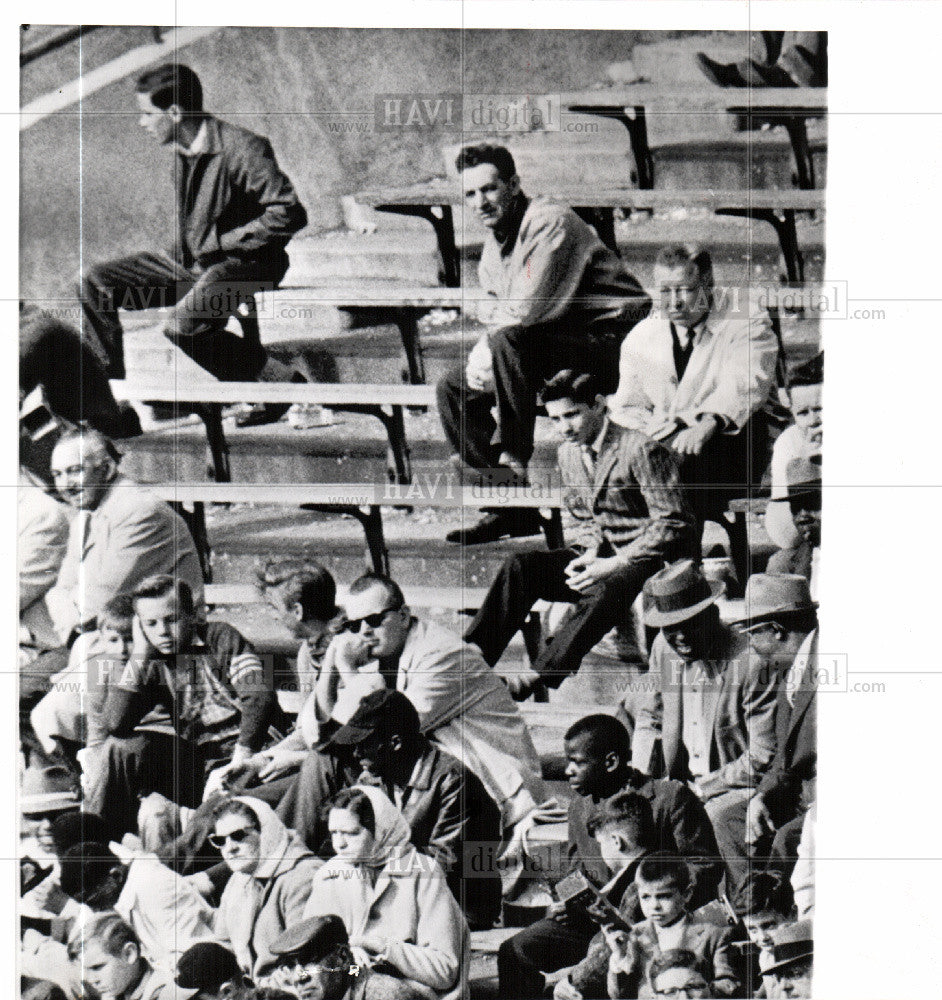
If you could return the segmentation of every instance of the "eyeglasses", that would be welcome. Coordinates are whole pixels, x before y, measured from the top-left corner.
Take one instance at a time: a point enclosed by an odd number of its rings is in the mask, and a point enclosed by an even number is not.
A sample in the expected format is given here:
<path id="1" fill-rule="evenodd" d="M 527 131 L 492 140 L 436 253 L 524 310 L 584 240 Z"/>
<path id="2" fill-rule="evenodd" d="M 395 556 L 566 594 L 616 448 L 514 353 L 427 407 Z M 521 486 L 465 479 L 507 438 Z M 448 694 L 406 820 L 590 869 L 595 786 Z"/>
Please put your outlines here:
<path id="1" fill-rule="evenodd" d="M 701 996 L 708 987 L 706 983 L 701 980 L 698 982 L 690 982 L 682 986 L 675 987 L 664 990 L 654 990 L 656 997 L 675 998 L 679 1000 L 686 1000 L 686 998 L 695 998 Z"/>
<path id="2" fill-rule="evenodd" d="M 221 850 L 226 844 L 230 840 L 234 843 L 238 844 L 243 842 L 253 835 L 259 832 L 253 828 L 240 828 L 225 834 L 213 834 L 209 835 L 208 839 L 212 846 Z"/>
<path id="3" fill-rule="evenodd" d="M 778 623 L 771 621 L 765 621 L 752 624 L 740 624 L 735 626 L 738 631 L 744 634 L 756 634 L 765 631 L 774 631 L 779 638 L 785 634 L 785 630 Z"/>
<path id="4" fill-rule="evenodd" d="M 283 964 L 280 968 L 280 977 L 286 985 L 302 985 L 309 982 L 314 978 L 313 971 L 318 970 L 324 973 L 330 973 L 341 972 L 348 968 L 348 964 L 341 961 L 306 963 L 295 960 L 293 964 Z"/>
<path id="5" fill-rule="evenodd" d="M 382 624 L 384 619 L 389 613 L 400 610 L 401 604 L 360 618 L 344 620 L 339 626 L 339 632 L 358 633 L 365 622 L 371 629 L 376 629 Z"/>

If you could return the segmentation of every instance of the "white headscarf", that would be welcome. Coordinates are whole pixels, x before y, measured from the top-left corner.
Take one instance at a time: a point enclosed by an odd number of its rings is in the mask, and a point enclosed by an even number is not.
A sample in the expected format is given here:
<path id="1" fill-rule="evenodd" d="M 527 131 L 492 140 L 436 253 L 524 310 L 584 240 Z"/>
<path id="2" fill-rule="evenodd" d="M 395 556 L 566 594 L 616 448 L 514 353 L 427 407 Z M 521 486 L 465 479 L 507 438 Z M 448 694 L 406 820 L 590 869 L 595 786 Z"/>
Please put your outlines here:
<path id="1" fill-rule="evenodd" d="M 269 884 L 279 876 L 293 869 L 301 859 L 314 857 L 293 831 L 287 829 L 268 804 L 249 796 L 239 796 L 232 800 L 248 808 L 257 818 L 260 828 L 260 862 L 253 873 L 232 872 L 223 898 L 239 902 L 225 908 L 225 931 L 243 969 L 251 970 L 256 958 L 252 945 L 255 924 L 261 910 Z"/>

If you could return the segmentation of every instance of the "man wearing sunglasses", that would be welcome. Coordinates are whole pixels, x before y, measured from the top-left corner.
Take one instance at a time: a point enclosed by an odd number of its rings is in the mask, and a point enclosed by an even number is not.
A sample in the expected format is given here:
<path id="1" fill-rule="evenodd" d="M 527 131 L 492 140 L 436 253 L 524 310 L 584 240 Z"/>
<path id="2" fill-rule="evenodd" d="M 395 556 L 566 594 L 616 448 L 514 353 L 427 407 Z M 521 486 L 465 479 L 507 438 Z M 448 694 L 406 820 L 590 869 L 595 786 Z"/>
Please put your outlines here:
<path id="1" fill-rule="evenodd" d="M 397 583 L 386 577 L 368 573 L 352 583 L 344 603 L 344 621 L 325 658 L 318 684 L 322 730 L 321 747 L 339 724 L 347 722 L 357 706 L 344 701 L 344 691 L 354 690 L 367 677 L 373 690 L 382 685 L 404 693 L 418 712 L 422 732 L 439 748 L 462 762 L 477 776 L 501 810 L 503 823 L 510 827 L 529 814 L 544 797 L 540 761 L 521 714 L 502 681 L 484 661 L 478 649 L 447 630 L 413 616 Z M 318 798 L 321 792 L 300 782 L 294 797 Z M 278 813 L 290 824 L 289 806 L 284 802 Z"/>

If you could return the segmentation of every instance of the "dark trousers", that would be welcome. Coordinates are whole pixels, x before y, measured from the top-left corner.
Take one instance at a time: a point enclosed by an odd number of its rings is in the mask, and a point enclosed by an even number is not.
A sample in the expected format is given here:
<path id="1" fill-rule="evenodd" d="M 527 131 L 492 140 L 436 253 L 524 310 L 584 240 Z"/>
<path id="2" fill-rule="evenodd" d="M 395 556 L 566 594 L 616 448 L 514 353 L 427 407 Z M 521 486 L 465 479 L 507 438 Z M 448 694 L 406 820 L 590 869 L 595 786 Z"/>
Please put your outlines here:
<path id="1" fill-rule="evenodd" d="M 506 1000 L 528 1000 L 542 996 L 545 988 L 544 973 L 553 972 L 581 961 L 587 953 L 589 945 L 597 930 L 596 926 L 588 921 L 574 921 L 567 918 L 561 921 L 545 918 L 532 924 L 500 945 L 498 955 L 499 995 Z"/>
<path id="2" fill-rule="evenodd" d="M 178 805 L 194 808 L 200 805 L 208 771 L 231 757 L 232 743 L 196 745 L 168 735 L 153 733 L 140 733 L 127 737 L 109 737 L 103 745 L 97 748 L 86 773 L 87 788 L 84 808 L 104 818 L 114 832 L 113 839 L 119 840 L 123 832 L 136 832 L 139 798 L 151 792 L 158 792 Z"/>
<path id="3" fill-rule="evenodd" d="M 19 386 L 25 392 L 30 392 L 38 385 L 42 385 L 48 407 L 56 415 L 75 424 L 86 422 L 108 436 L 120 436 L 123 426 L 121 412 L 111 390 L 106 372 L 97 352 L 82 338 L 77 330 L 36 309 L 26 308 L 20 314 L 20 357 Z"/>
<path id="4" fill-rule="evenodd" d="M 186 268 L 165 253 L 143 252 L 93 265 L 82 275 L 79 291 L 84 317 L 84 335 L 112 379 L 125 377 L 122 329 L 117 309 L 140 310 L 174 305 L 164 330 L 165 335 L 214 376 L 223 380 L 253 380 L 266 362 L 264 349 L 224 329 L 229 317 L 256 292 L 278 286 L 287 269 L 288 257 L 283 251 L 261 258 L 229 258 L 205 268 Z"/>
<path id="5" fill-rule="evenodd" d="M 208 843 L 208 838 L 213 830 L 215 809 L 230 795 L 247 795 L 267 803 L 275 809 L 296 777 L 292 774 L 264 783 L 256 783 L 255 774 L 229 782 L 226 793 L 218 793 L 199 805 L 190 817 L 182 834 L 159 852 L 160 860 L 172 867 L 182 875 L 189 875 L 206 869 L 218 863 L 220 858 L 219 852 Z"/>
<path id="6" fill-rule="evenodd" d="M 514 326 L 497 330 L 488 336 L 493 362 L 494 392 L 472 390 L 467 386 L 464 363 L 456 366 L 439 381 L 437 388 L 438 409 L 446 437 L 454 450 L 472 468 L 482 471 L 496 469 L 501 452 L 506 452 L 525 466 L 532 457 L 537 394 L 546 380 L 567 367 L 596 373 L 604 384 L 601 391 L 610 392 L 616 388 L 620 342 L 627 330 L 624 324 L 604 324 L 590 331 L 572 320 L 529 326 Z M 491 409 L 496 408 L 496 421 Z"/>
<path id="7" fill-rule="evenodd" d="M 686 488 L 690 504 L 700 520 L 710 520 L 724 523 L 721 519 L 729 500 L 746 496 L 749 488 L 760 484 L 769 460 L 768 447 L 768 428 L 764 416 L 760 413 L 753 416 L 738 434 L 731 435 L 717 431 L 707 442 L 698 456 L 677 456 L 680 463 L 680 476 Z M 679 432 L 678 430 L 662 442 L 668 447 Z"/>
<path id="8" fill-rule="evenodd" d="M 774 869 L 782 872 L 786 877 L 790 875 L 797 859 L 797 850 L 806 809 L 801 806 L 783 813 L 776 809 L 773 814 L 774 821 L 780 824 L 773 835 L 767 835 L 754 845 L 746 845 L 745 840 L 745 826 L 748 797 L 743 797 L 738 801 L 733 801 L 712 818 L 720 855 L 725 863 L 727 893 L 732 898 L 751 872 Z"/>
<path id="9" fill-rule="evenodd" d="M 648 559 L 630 563 L 582 595 L 568 587 L 565 568 L 579 553 L 572 548 L 554 550 L 530 549 L 513 555 L 505 561 L 464 638 L 481 649 L 486 661 L 492 666 L 498 661 L 513 636 L 524 624 L 534 603 L 539 599 L 574 604 L 573 614 L 564 622 L 538 657 L 533 667 L 550 686 L 556 687 L 569 675 L 577 671 L 584 656 L 614 627 L 633 623 L 632 605 L 647 579 L 661 567 L 661 561 Z"/>
<path id="10" fill-rule="evenodd" d="M 33 661 L 19 669 L 19 687 L 21 708 L 29 710 L 47 693 L 52 689 L 51 678 L 69 665 L 69 649 L 66 645 L 42 652 Z"/>
<path id="11" fill-rule="evenodd" d="M 328 834 L 324 806 L 343 788 L 354 784 L 359 773 L 358 769 L 350 769 L 348 774 L 339 760 L 332 755 L 312 750 L 302 763 L 300 771 L 289 784 L 276 811 L 283 823 L 295 831 L 312 851 L 319 854 Z"/>
<path id="12" fill-rule="evenodd" d="M 766 31 L 753 33 L 750 39 L 750 56 L 758 62 L 769 66 L 777 64 L 791 74 L 795 80 L 809 86 L 826 86 L 828 77 L 827 44 L 827 32 Z"/>

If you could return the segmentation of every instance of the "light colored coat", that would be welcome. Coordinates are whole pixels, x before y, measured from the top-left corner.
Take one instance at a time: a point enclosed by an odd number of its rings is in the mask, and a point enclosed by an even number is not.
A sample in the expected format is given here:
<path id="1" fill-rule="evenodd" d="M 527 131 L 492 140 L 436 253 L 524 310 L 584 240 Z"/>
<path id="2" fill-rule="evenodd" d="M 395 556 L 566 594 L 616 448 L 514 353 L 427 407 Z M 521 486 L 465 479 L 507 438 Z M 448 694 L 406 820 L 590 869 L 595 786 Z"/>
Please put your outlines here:
<path id="1" fill-rule="evenodd" d="M 163 501 L 135 483 L 119 475 L 94 511 L 81 511 L 72 521 L 66 553 L 57 582 L 46 596 L 46 604 L 60 640 L 64 643 L 75 626 L 93 619 L 113 597 L 130 591 L 146 578 L 156 574 L 169 574 L 186 582 L 191 588 L 197 607 L 203 602 L 202 570 L 189 530 L 181 518 Z"/>
<path id="2" fill-rule="evenodd" d="M 66 508 L 20 473 L 17 496 L 17 526 L 18 532 L 17 553 L 19 580 L 19 607 L 21 613 L 45 594 L 56 582 L 65 553 L 69 529 Z"/>
<path id="3" fill-rule="evenodd" d="M 617 255 L 603 244 L 595 231 L 569 208 L 555 204 L 541 197 L 534 197 L 526 208 L 511 252 L 504 256 L 502 247 L 492 233 L 486 237 L 479 267 L 480 286 L 495 300 L 481 302 L 478 308 L 480 321 L 497 326 L 530 326 L 560 319 L 565 315 L 585 321 L 618 318 L 630 308 L 636 316 L 647 300 L 639 285 L 629 276 Z"/>
<path id="4" fill-rule="evenodd" d="M 240 965 L 254 980 L 273 970 L 277 960 L 268 947 L 278 936 L 301 920 L 311 891 L 312 880 L 323 863 L 311 854 L 291 831 L 286 828 L 267 804 L 246 795 L 237 799 L 255 812 L 261 826 L 261 858 L 258 869 L 251 875 L 234 872 L 226 884 L 216 917 L 216 929 L 229 941 Z"/>
<path id="5" fill-rule="evenodd" d="M 545 798 L 539 757 L 525 723 L 505 684 L 483 659 L 477 647 L 463 642 L 457 635 L 434 624 L 414 619 L 399 660 L 396 689 L 405 693 L 418 711 L 422 730 L 431 741 L 463 763 L 481 780 L 490 796 L 500 805 L 505 825 L 514 824 Z"/>
<path id="6" fill-rule="evenodd" d="M 131 858 L 124 886 L 114 908 L 134 930 L 140 940 L 142 952 L 151 965 L 162 972 L 172 974 L 182 953 L 196 942 L 215 939 L 212 910 L 191 883 L 160 862 L 154 854 L 140 854 Z"/>
<path id="7" fill-rule="evenodd" d="M 695 336 L 694 346 L 682 381 L 677 380 L 670 320 L 659 315 L 649 316 L 630 331 L 621 345 L 618 389 L 608 402 L 614 422 L 642 431 L 655 439 L 663 439 L 680 425 L 692 426 L 700 414 L 713 413 L 725 419 L 725 433 L 737 433 L 766 401 L 774 384 L 778 347 L 767 312 L 757 308 L 748 317 L 711 312 Z"/>
<path id="8" fill-rule="evenodd" d="M 457 902 L 448 887 L 443 870 L 432 858 L 419 854 L 409 842 L 410 830 L 401 813 L 379 789 L 357 786 L 372 803 L 375 824 L 373 854 L 369 863 L 361 866 L 335 856 L 316 873 L 302 920 L 334 913 L 342 919 L 351 941 L 366 935 L 383 941 L 382 958 L 405 978 L 434 991 L 443 1000 L 461 1000 L 466 997 L 470 950 L 470 933 Z"/>
<path id="9" fill-rule="evenodd" d="M 704 670 L 721 671 L 719 683 L 709 685 L 704 698 L 704 727 L 710 734 L 709 757 L 710 772 L 698 783 L 707 800 L 730 790 L 756 787 L 773 758 L 776 746 L 775 711 L 779 675 L 777 670 L 754 654 L 745 635 L 739 635 L 723 627 L 724 640 L 710 664 L 696 664 Z M 683 685 L 679 681 L 684 664 L 660 632 L 653 645 L 650 660 L 650 676 L 657 688 L 647 695 L 637 717 L 633 746 L 633 761 L 636 767 L 654 776 L 662 776 L 653 751 L 659 734 L 663 755 L 663 776 L 683 781 L 688 779 L 686 751 L 683 742 Z"/>

